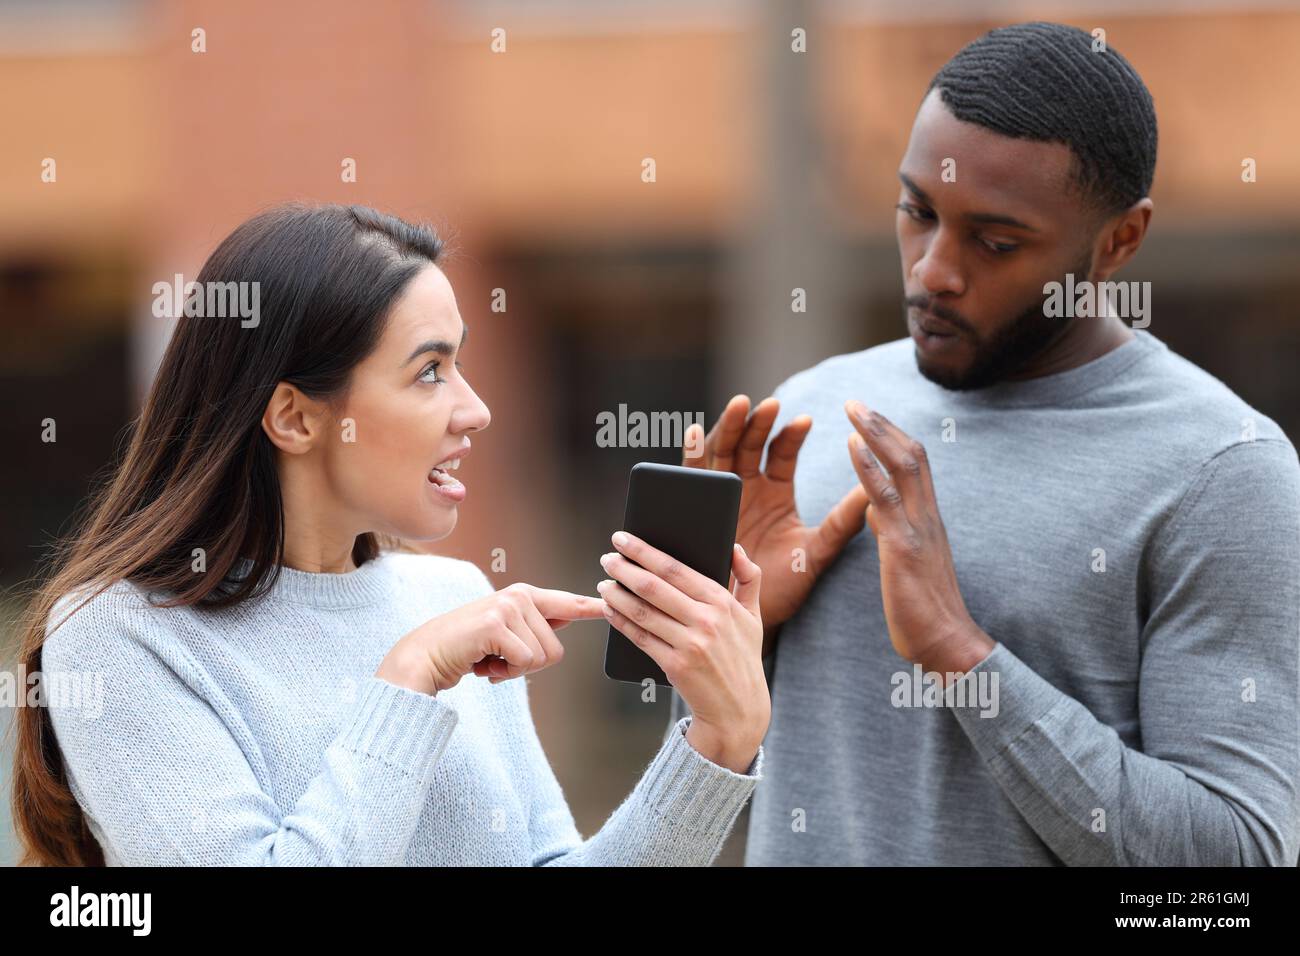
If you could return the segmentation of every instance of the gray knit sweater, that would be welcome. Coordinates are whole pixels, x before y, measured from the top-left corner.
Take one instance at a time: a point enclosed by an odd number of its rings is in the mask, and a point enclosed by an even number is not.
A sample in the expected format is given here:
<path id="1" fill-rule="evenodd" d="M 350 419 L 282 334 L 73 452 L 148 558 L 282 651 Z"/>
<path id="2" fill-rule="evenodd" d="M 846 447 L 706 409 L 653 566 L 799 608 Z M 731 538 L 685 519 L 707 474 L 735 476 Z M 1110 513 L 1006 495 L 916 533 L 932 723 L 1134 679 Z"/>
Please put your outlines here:
<path id="1" fill-rule="evenodd" d="M 762 748 L 745 776 L 718 765 L 696 752 L 684 737 L 690 718 L 681 719 L 632 791 L 595 836 L 583 841 L 539 741 L 530 715 L 526 678 L 496 683 L 471 675 L 435 697 L 392 685 L 373 673 L 397 639 L 423 622 L 495 590 L 482 571 L 467 561 L 387 552 L 348 574 L 312 573 L 286 568 L 267 598 L 220 612 L 153 608 L 137 586 L 120 581 L 76 612 L 43 646 L 42 686 L 73 791 L 111 865 L 709 865 L 761 776 Z M 61 621 L 74 596 L 64 596 L 51 618 Z"/>
<path id="2" fill-rule="evenodd" d="M 884 614 L 878 549 L 869 528 L 855 537 L 780 632 L 772 689 L 772 722 L 765 741 L 767 783 L 753 797 L 746 865 L 1295 865 L 1300 851 L 1300 461 L 1280 427 L 1144 329 L 1134 338 L 1089 363 L 1051 375 L 963 392 L 946 391 L 919 375 L 910 338 L 830 359 L 783 382 L 777 430 L 797 414 L 811 414 L 815 424 L 800 454 L 795 484 L 799 514 L 818 523 L 857 479 L 847 453 L 844 400 L 858 398 L 925 443 L 961 592 L 972 618 L 998 645 L 965 679 L 967 706 L 933 706 L 914 685 L 916 671 L 894 651 Z"/>

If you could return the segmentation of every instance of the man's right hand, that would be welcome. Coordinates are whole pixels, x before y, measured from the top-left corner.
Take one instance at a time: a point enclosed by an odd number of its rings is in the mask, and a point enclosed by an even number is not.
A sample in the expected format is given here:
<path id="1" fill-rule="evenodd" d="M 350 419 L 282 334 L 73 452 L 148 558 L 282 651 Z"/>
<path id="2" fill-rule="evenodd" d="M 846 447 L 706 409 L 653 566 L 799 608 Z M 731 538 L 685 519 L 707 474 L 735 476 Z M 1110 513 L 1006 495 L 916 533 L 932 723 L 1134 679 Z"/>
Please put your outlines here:
<path id="1" fill-rule="evenodd" d="M 798 453 L 812 425 L 811 416 L 801 415 L 788 422 L 770 443 L 765 471 L 760 470 L 763 448 L 780 409 L 778 400 L 768 397 L 751 410 L 748 396 L 733 396 L 706 438 L 700 425 L 692 424 L 685 435 L 683 465 L 736 473 L 744 482 L 736 537 L 751 559 L 761 567 L 763 582 L 759 603 L 764 630 L 764 655 L 770 653 L 776 630 L 799 609 L 821 573 L 832 564 L 849 539 L 863 529 L 869 498 L 860 483 L 856 483 L 816 528 L 806 527 L 796 511 L 793 482 Z M 692 457 L 688 452 L 693 449 L 702 452 Z"/>

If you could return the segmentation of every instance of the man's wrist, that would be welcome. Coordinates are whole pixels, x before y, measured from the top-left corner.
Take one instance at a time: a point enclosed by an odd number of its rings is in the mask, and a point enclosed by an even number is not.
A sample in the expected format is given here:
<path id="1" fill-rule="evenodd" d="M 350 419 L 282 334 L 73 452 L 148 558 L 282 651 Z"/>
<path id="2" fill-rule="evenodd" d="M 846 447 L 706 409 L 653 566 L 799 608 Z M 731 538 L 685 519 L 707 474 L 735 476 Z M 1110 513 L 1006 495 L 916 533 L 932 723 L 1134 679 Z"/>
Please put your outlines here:
<path id="1" fill-rule="evenodd" d="M 917 661 L 925 672 L 935 672 L 943 675 L 952 674 L 964 675 L 984 661 L 996 646 L 996 642 L 977 626 L 972 626 L 971 630 L 960 637 L 943 641 L 930 649 Z M 944 685 L 949 683 L 945 676 Z"/>

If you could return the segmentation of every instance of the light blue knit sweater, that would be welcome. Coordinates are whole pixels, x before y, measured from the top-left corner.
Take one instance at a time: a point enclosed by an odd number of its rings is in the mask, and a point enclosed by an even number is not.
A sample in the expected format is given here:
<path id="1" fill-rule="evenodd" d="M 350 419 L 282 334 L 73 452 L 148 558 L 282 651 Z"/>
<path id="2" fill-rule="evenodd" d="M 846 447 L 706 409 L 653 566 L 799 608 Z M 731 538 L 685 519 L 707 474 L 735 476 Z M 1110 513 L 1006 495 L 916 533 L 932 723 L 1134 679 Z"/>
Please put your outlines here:
<path id="1" fill-rule="evenodd" d="M 71 787 L 111 865 L 709 865 L 761 776 L 762 748 L 744 776 L 716 764 L 693 749 L 684 736 L 690 717 L 679 720 L 631 793 L 594 836 L 583 842 L 534 729 L 524 678 L 497 683 L 471 675 L 435 697 L 393 685 L 373 673 L 398 638 L 428 620 L 495 590 L 482 571 L 468 561 L 392 552 L 342 575 L 284 569 L 273 591 L 261 601 L 218 612 L 149 607 L 137 586 L 120 581 L 79 610 L 45 642 L 42 658 L 44 690 Z M 50 616 L 57 623 L 73 605 L 66 595 Z"/>

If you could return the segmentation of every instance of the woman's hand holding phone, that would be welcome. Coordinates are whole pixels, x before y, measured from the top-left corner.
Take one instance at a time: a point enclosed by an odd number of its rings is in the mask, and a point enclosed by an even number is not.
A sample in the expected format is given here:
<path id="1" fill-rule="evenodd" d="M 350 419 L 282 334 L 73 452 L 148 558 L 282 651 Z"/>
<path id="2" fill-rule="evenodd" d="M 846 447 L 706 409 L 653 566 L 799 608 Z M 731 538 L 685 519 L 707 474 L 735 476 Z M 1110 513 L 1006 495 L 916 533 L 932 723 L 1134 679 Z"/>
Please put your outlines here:
<path id="1" fill-rule="evenodd" d="M 400 639 L 382 661 L 375 675 L 388 682 L 430 695 L 454 686 L 468 673 L 487 677 L 494 683 L 532 673 L 560 662 L 565 649 L 554 633 L 573 621 L 603 618 L 604 604 L 602 599 L 517 583 L 428 621 Z"/>
<path id="2" fill-rule="evenodd" d="M 761 658 L 763 630 L 759 607 L 761 571 L 739 544 L 733 546 L 731 571 L 736 582 L 733 592 L 631 534 L 619 531 L 612 538 L 616 551 L 602 556 L 601 563 L 612 579 L 598 584 L 611 624 L 655 661 L 691 709 L 693 717 L 686 738 L 705 757 L 736 772 L 746 773 L 769 727 L 771 703 Z"/>

